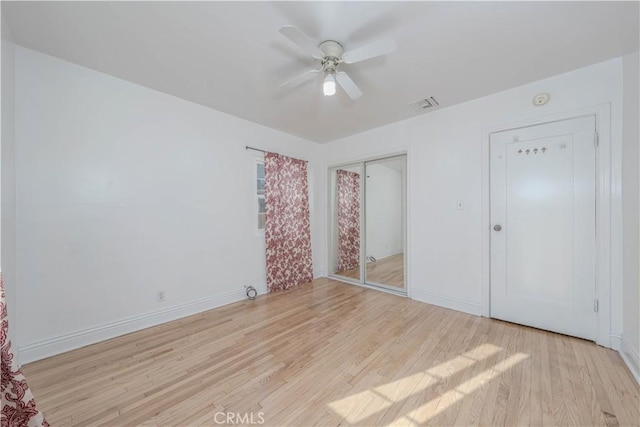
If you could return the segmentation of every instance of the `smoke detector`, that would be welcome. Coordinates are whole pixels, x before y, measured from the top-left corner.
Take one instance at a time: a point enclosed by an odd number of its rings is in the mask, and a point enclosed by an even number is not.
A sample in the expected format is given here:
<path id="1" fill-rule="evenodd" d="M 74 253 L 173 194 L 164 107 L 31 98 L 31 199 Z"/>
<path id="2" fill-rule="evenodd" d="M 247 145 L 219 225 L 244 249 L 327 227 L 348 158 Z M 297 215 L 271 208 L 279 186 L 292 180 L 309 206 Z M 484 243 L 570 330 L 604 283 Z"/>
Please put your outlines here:
<path id="1" fill-rule="evenodd" d="M 536 106 L 542 106 L 546 104 L 549 100 L 551 96 L 547 93 L 538 93 L 533 99 L 533 104 Z"/>

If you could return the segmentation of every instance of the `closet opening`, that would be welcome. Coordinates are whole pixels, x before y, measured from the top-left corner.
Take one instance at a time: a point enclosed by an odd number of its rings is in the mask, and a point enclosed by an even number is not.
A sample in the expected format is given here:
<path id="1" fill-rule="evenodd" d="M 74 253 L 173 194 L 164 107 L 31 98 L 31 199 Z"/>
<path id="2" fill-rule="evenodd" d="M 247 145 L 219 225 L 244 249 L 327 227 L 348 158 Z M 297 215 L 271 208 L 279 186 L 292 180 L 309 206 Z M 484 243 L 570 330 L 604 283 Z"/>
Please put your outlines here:
<path id="1" fill-rule="evenodd" d="M 356 284 L 376 287 L 389 292 L 406 295 L 406 154 L 329 167 L 329 275 L 334 278 Z"/>

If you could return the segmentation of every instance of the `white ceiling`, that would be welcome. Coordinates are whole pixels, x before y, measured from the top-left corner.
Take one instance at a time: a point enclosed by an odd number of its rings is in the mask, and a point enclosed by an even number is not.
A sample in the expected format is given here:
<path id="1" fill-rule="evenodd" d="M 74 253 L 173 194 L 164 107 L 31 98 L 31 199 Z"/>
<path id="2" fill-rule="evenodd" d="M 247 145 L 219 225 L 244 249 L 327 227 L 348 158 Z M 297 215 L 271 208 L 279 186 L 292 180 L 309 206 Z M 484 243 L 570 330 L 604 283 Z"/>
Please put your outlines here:
<path id="1" fill-rule="evenodd" d="M 116 2 L 2 2 L 2 9 L 17 44 L 317 142 L 326 142 L 420 114 L 407 105 L 427 96 L 435 96 L 443 108 L 638 50 L 638 2 Z M 336 97 L 323 97 L 320 77 L 284 93 L 277 86 L 315 65 L 277 31 L 282 25 L 295 25 L 315 41 L 339 39 L 348 51 L 387 35 L 396 39 L 399 49 L 395 54 L 343 67 L 363 90 L 365 95 L 354 103 L 340 89 Z"/>

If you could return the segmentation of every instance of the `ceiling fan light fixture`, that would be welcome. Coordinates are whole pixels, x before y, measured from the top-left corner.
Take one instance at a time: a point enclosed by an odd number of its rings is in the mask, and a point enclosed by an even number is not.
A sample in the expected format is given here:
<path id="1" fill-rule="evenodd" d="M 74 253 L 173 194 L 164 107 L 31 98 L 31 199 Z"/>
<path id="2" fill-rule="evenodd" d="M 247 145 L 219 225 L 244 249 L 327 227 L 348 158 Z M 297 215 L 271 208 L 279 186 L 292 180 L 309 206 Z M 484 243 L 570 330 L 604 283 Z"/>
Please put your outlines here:
<path id="1" fill-rule="evenodd" d="M 326 74 L 323 85 L 323 90 L 324 96 L 331 96 L 335 95 L 336 91 L 336 84 L 335 73 L 326 73 Z"/>
<path id="2" fill-rule="evenodd" d="M 397 49 L 395 41 L 389 38 L 385 38 L 349 51 L 345 52 L 342 44 L 335 40 L 324 40 L 318 46 L 296 27 L 288 25 L 281 28 L 279 32 L 313 58 L 320 61 L 321 68 L 310 70 L 281 85 L 281 88 L 292 88 L 310 80 L 324 71 L 323 92 L 324 96 L 332 96 L 336 94 L 336 85 L 340 85 L 345 94 L 354 102 L 364 94 L 344 70 L 336 71 L 341 63 L 352 64 L 391 53 Z"/>

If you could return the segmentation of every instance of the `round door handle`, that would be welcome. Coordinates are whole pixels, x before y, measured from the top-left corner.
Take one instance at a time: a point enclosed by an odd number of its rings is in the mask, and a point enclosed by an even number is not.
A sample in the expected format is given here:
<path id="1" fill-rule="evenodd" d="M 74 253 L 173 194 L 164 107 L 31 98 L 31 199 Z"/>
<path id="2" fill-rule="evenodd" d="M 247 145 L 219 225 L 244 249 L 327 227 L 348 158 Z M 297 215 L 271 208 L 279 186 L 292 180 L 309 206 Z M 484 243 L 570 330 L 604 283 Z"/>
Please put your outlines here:
<path id="1" fill-rule="evenodd" d="M 502 230 L 502 226 L 498 224 L 494 225 L 493 229 L 496 231 L 500 231 Z"/>

